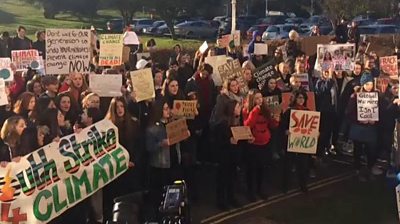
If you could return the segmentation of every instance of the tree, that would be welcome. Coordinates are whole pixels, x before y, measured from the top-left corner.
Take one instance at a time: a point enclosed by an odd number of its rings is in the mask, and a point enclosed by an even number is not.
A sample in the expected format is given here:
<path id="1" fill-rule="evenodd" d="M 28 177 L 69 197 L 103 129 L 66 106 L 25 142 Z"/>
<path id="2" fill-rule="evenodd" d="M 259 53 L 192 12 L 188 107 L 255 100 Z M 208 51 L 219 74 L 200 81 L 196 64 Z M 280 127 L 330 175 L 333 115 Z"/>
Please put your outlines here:
<path id="1" fill-rule="evenodd" d="M 136 12 L 142 9 L 143 5 L 143 1 L 141 0 L 103 0 L 102 3 L 107 6 L 110 7 L 117 9 L 120 13 L 124 20 L 125 24 L 129 24 L 132 20 Z"/>

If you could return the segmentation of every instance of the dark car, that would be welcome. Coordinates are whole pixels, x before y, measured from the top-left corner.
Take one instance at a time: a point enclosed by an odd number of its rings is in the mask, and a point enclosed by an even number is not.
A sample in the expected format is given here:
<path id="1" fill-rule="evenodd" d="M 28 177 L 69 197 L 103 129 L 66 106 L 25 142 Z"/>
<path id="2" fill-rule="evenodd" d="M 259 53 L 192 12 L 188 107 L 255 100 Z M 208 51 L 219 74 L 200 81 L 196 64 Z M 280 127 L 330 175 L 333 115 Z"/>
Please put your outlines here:
<path id="1" fill-rule="evenodd" d="M 123 19 L 112 19 L 106 23 L 107 29 L 108 32 L 115 33 L 119 33 L 123 32 L 124 26 L 125 28 L 125 23 Z"/>
<path id="2" fill-rule="evenodd" d="M 165 21 L 161 20 L 159 21 L 155 21 L 152 25 L 152 26 L 145 28 L 143 28 L 143 33 L 148 34 L 156 34 L 157 28 L 166 24 Z"/>
<path id="3" fill-rule="evenodd" d="M 316 16 L 311 16 L 307 21 L 300 25 L 300 29 L 305 33 L 310 31 L 313 26 L 319 26 L 321 34 L 323 35 L 327 35 L 332 32 L 333 28 L 331 21 L 326 17 L 324 16 L 314 15 Z"/>
<path id="4" fill-rule="evenodd" d="M 366 35 L 383 34 L 393 34 L 398 32 L 399 30 L 397 26 L 393 25 L 382 25 L 377 24 L 373 25 L 365 26 L 360 26 L 359 29 L 360 34 L 362 35 Z"/>

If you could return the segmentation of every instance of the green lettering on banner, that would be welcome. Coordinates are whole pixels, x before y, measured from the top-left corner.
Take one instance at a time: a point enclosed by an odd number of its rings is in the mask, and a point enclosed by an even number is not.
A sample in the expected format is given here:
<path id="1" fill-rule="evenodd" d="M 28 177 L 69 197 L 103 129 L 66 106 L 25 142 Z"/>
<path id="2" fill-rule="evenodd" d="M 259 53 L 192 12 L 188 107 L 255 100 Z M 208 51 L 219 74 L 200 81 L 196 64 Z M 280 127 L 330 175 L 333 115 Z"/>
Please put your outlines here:
<path id="1" fill-rule="evenodd" d="M 59 147 L 59 152 L 65 157 L 69 157 L 74 161 L 75 165 L 72 165 L 70 160 L 68 160 L 64 161 L 64 169 L 70 174 L 76 173 L 79 169 L 80 165 L 79 160 L 79 158 L 73 153 L 66 150 L 71 148 L 71 146 L 70 142 L 66 139 L 62 139 L 60 142 Z"/>
<path id="2" fill-rule="evenodd" d="M 57 213 L 62 210 L 66 207 L 67 207 L 67 201 L 65 198 L 61 203 L 60 201 L 59 194 L 58 185 L 54 185 L 52 188 L 53 198 L 55 212 Z"/>
<path id="3" fill-rule="evenodd" d="M 120 158 L 119 156 L 118 158 L 119 154 L 123 153 L 123 149 L 119 147 L 119 148 L 111 153 L 112 156 L 116 162 L 116 175 L 118 175 L 128 169 L 126 159 L 126 158 L 123 154 Z"/>
<path id="4" fill-rule="evenodd" d="M 107 173 L 104 168 L 97 163 L 96 162 L 93 166 L 93 189 L 94 191 L 98 189 L 99 185 L 100 178 L 101 179 L 103 180 L 103 184 L 106 184 L 109 180 Z"/>
<path id="5" fill-rule="evenodd" d="M 44 191 L 39 192 L 34 201 L 33 206 L 33 210 L 35 218 L 41 221 L 45 221 L 49 219 L 51 215 L 52 211 L 52 207 L 53 205 L 52 203 L 48 203 L 47 205 L 47 209 L 45 213 L 41 213 L 40 209 L 39 211 L 40 206 L 40 202 L 43 197 L 48 200 L 51 196 L 51 192 L 47 190 L 42 190 Z"/>
<path id="6" fill-rule="evenodd" d="M 111 156 L 110 154 L 106 154 L 103 158 L 100 159 L 99 164 L 101 164 L 103 168 L 105 164 L 107 164 L 109 168 L 109 178 L 112 179 L 114 178 L 114 169 L 113 165 L 111 161 Z"/>
<path id="7" fill-rule="evenodd" d="M 88 178 L 87 172 L 88 171 L 84 170 L 80 178 L 76 177 L 77 176 L 72 176 L 72 179 L 74 187 L 75 194 L 75 198 L 77 201 L 81 199 L 81 192 L 80 188 L 84 183 L 86 190 L 86 194 L 89 195 L 92 191 L 91 183 L 90 182 Z"/>
<path id="8" fill-rule="evenodd" d="M 69 176 L 68 178 L 64 180 L 64 182 L 66 186 L 67 193 L 69 204 L 71 204 L 75 202 L 75 198 L 73 190 L 73 187 L 71 182 L 71 178 Z"/>

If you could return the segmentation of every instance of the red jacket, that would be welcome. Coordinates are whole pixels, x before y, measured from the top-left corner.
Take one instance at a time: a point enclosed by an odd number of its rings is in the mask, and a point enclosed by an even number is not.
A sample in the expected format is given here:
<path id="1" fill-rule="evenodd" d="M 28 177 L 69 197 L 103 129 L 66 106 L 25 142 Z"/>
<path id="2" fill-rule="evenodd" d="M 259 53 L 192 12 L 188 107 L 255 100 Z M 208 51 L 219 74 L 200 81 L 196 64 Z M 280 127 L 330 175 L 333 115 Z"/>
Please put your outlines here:
<path id="1" fill-rule="evenodd" d="M 261 114 L 260 109 L 259 107 L 255 107 L 249 114 L 246 108 L 243 111 L 244 125 L 250 127 L 255 140 L 252 144 L 259 145 L 267 145 L 269 142 L 271 138 L 270 128 L 274 128 L 278 126 L 279 122 L 273 119 L 267 119 Z"/>

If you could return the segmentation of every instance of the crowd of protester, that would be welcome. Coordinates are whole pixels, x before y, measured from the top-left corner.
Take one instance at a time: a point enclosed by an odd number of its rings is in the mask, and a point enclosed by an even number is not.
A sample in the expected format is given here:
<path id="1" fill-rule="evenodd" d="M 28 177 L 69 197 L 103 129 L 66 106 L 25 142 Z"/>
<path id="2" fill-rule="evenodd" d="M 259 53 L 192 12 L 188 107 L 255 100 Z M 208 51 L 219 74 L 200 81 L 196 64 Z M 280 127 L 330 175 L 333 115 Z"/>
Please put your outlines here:
<path id="1" fill-rule="evenodd" d="M 242 170 L 245 176 L 246 198 L 251 203 L 259 198 L 267 200 L 271 181 L 270 174 L 280 168 L 282 175 L 280 184 L 282 193 L 290 190 L 294 172 L 301 191 L 308 192 L 307 183 L 317 175 L 324 158 L 341 153 L 351 153 L 354 158 L 354 166 L 360 181 L 374 181 L 374 175 L 381 175 L 383 170 L 376 166 L 377 159 L 388 160 L 391 150 L 396 119 L 399 115 L 398 83 L 390 83 L 386 93 L 379 93 L 379 122 L 358 122 L 357 117 L 357 92 L 374 92 L 374 80 L 379 74 L 379 61 L 375 53 L 359 52 L 352 72 L 328 70 L 318 77 L 313 75 L 316 55 L 306 55 L 299 49 L 296 33 L 292 32 L 284 50 L 278 49 L 271 55 L 254 55 L 254 44 L 262 42 L 260 33 L 256 32 L 249 44 L 249 57 L 245 57 L 241 48 L 230 44 L 226 49 L 211 45 L 205 53 L 196 52 L 193 59 L 180 45 L 175 45 L 167 66 L 148 58 L 140 58 L 121 66 L 99 67 L 93 59 L 92 71 L 101 74 L 123 74 L 120 97 L 100 97 L 88 88 L 88 75 L 75 73 L 54 76 L 50 74 L 42 76 L 34 70 L 15 71 L 14 80 L 6 86 L 9 104 L 0 107 L 1 140 L 0 147 L 0 160 L 3 166 L 8 162 L 15 161 L 41 147 L 72 133 L 78 133 L 83 129 L 103 119 L 108 119 L 118 127 L 120 143 L 130 152 L 131 158 L 129 171 L 91 198 L 68 210 L 51 223 L 85 223 L 87 219 L 100 223 L 112 216 L 112 198 L 146 189 L 154 192 L 155 197 L 161 193 L 162 187 L 178 179 L 186 180 L 190 201 L 199 200 L 198 167 L 207 164 L 216 164 L 215 203 L 220 210 L 240 206 L 243 202 L 237 200 L 237 172 Z M 316 108 L 321 114 L 317 155 L 286 152 L 289 133 L 290 110 L 312 110 L 307 105 L 308 95 L 295 74 L 309 73 L 309 90 L 315 93 Z M 174 119 L 174 100 L 198 100 L 197 115 L 193 120 L 187 120 L 191 137 L 172 146 L 166 136 L 166 124 Z M 219 87 L 212 79 L 215 69 L 204 62 L 206 57 L 222 54 L 239 60 L 244 70 L 245 88 L 240 88 L 237 79 L 228 79 Z M 45 32 L 37 32 L 37 41 L 33 42 L 25 36 L 26 29 L 19 26 L 17 36 L 13 38 L 5 31 L 0 38 L 0 57 L 10 57 L 10 50 L 37 49 L 45 59 Z M 153 73 L 156 95 L 155 99 L 138 102 L 130 78 L 129 71 L 151 67 Z M 277 95 L 281 102 L 283 92 L 292 92 L 288 110 L 280 114 L 274 114 L 268 109 L 264 97 Z M 272 62 L 278 75 L 267 79 L 264 87 L 258 90 L 254 75 L 255 69 L 268 62 Z M 254 138 L 248 141 L 238 141 L 232 137 L 231 126 L 250 126 Z M 146 46 L 156 55 L 156 44 L 154 40 Z M 318 35 L 318 29 L 314 27 L 312 35 Z M 365 157 L 368 165 L 362 166 Z M 137 48 L 133 47 L 133 58 Z"/>

